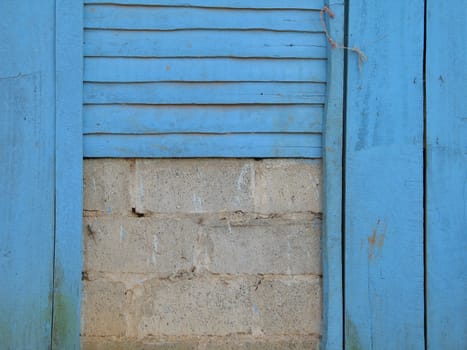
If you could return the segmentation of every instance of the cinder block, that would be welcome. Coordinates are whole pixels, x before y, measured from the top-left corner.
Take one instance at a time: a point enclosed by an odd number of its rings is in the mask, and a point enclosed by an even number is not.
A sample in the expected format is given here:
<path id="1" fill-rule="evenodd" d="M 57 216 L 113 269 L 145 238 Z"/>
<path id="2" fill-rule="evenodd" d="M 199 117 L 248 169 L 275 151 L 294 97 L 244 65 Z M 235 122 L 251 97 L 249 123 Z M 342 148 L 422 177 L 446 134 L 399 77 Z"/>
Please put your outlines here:
<path id="1" fill-rule="evenodd" d="M 321 217 L 312 213 L 321 213 L 321 162 L 297 160 L 187 159 L 94 159 L 85 161 L 85 194 L 84 243 L 84 270 L 91 277 L 83 282 L 83 348 L 89 350 L 112 349 L 180 350 L 245 349 L 312 349 L 317 347 L 321 330 L 321 279 L 317 275 L 321 273 L 320 245 Z"/>
<path id="2" fill-rule="evenodd" d="M 177 280 L 152 280 L 144 283 L 144 293 L 139 304 L 141 318 L 138 327 L 138 337 L 143 338 L 149 336 L 159 336 L 164 335 L 177 336 L 227 335 L 233 333 L 247 333 L 251 331 L 252 319 L 251 315 L 250 288 L 255 282 L 251 279 L 238 278 L 229 280 L 209 277 L 193 278 L 185 276 Z"/>
<path id="3" fill-rule="evenodd" d="M 269 337 L 267 338 L 255 338 L 248 336 L 227 336 L 225 337 L 210 337 L 182 338 L 178 340 L 166 341 L 154 341 L 150 339 L 138 340 L 114 340 L 99 338 L 92 338 L 88 337 L 82 338 L 82 349 L 85 350 L 282 350 L 286 349 L 293 350 L 319 350 L 319 336 L 302 336 L 282 337 L 278 339 Z"/>
<path id="4" fill-rule="evenodd" d="M 150 160 L 138 159 L 136 165 L 136 187 L 133 191 L 136 199 L 136 207 L 138 212 L 176 213 L 204 213 L 241 210 L 248 211 L 253 210 L 254 165 L 252 160 L 224 159 L 188 159 L 182 160 L 166 159 Z"/>
<path id="5" fill-rule="evenodd" d="M 188 342 L 182 340 L 178 341 L 161 341 L 155 342 L 150 340 L 146 341 L 131 340 L 121 341 L 98 338 L 84 338 L 82 341 L 82 349 L 85 350 L 198 350 L 198 341 Z"/>
<path id="6" fill-rule="evenodd" d="M 193 267 L 193 251 L 197 236 L 197 228 L 195 223 L 189 219 L 160 218 L 152 217 L 84 217 L 84 271 L 99 271 L 119 273 L 155 274 L 160 277 L 167 277 L 183 270 L 191 271 Z"/>
<path id="7" fill-rule="evenodd" d="M 321 226 L 321 220 L 310 214 L 300 220 L 264 219 L 252 219 L 242 223 L 230 222 L 228 219 L 206 227 L 207 237 L 211 244 L 210 255 L 208 268 L 212 273 L 227 274 L 321 274 L 320 244 Z"/>
<path id="8" fill-rule="evenodd" d="M 270 279 L 266 278 L 261 281 L 252 293 L 252 299 L 255 323 L 254 334 L 273 335 L 302 334 L 304 335 L 311 334 L 319 335 L 321 331 L 321 279 L 317 277 L 305 278 L 300 278 L 294 277 L 288 278 L 286 277 L 282 279 Z"/>
<path id="9" fill-rule="evenodd" d="M 85 336 L 124 336 L 126 325 L 125 318 L 125 294 L 126 290 L 123 283 L 108 281 L 100 279 L 92 281 L 83 281 L 82 318 L 82 328 L 81 333 Z"/>
<path id="10" fill-rule="evenodd" d="M 132 203 L 130 192 L 130 185 L 131 181 L 134 176 L 134 164 L 135 160 L 121 159 L 86 159 L 84 162 L 84 201 L 83 206 L 85 211 L 97 211 L 106 214 L 123 214 L 131 213 Z"/>
<path id="11" fill-rule="evenodd" d="M 286 349 L 291 350 L 319 350 L 319 336 L 293 336 L 291 337 L 284 337 L 279 339 L 270 337 L 262 338 L 258 338 L 232 337 L 228 337 L 222 340 L 216 339 L 210 341 L 204 346 L 200 345 L 199 350 L 210 350 L 282 350 Z"/>
<path id="12" fill-rule="evenodd" d="M 322 189 L 321 182 L 322 162 L 314 160 L 272 159 L 259 162 L 255 162 L 255 211 L 263 213 L 282 213 L 311 211 L 317 213 L 322 211 L 321 200 L 321 193 Z"/>

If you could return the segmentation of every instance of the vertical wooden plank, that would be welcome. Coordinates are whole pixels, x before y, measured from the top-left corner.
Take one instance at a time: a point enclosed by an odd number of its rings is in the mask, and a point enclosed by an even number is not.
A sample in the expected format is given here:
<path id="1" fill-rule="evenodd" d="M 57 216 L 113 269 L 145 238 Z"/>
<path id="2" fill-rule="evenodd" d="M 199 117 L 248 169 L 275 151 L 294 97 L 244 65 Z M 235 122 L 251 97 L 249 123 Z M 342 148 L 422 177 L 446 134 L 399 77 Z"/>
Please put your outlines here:
<path id="1" fill-rule="evenodd" d="M 349 2 L 349 47 L 359 47 L 369 59 L 360 68 L 356 52 L 349 52 L 347 83 L 345 207 L 345 341 L 346 349 L 424 349 L 423 177 L 423 86 L 424 0 L 377 1 L 353 0 Z"/>
<path id="2" fill-rule="evenodd" d="M 426 246 L 427 344 L 429 349 L 467 349 L 467 257 L 467 213 L 466 209 L 467 197 L 467 95 L 465 91 L 467 59 L 466 39 L 467 35 L 467 7 L 464 0 L 449 1 L 449 6 L 442 2 L 428 0 L 427 4 L 426 67 L 426 126 L 427 146 L 426 169 Z"/>
<path id="3" fill-rule="evenodd" d="M 0 349 L 49 349 L 51 337 L 51 309 L 54 222 L 54 106 L 55 95 L 54 76 L 54 0 L 20 2 L 8 0 L 0 2 L 0 11 L 2 18 L 0 25 L 0 161 L 0 277 Z"/>
<path id="4" fill-rule="evenodd" d="M 323 275 L 323 349 L 343 349 L 343 315 L 342 264 L 342 157 L 343 121 L 343 102 L 344 52 L 340 49 L 333 49 L 329 45 L 327 98 L 324 121 L 323 147 L 324 169 L 323 173 L 324 189 L 324 217 L 322 247 Z M 336 42 L 343 43 L 344 37 L 344 4 L 333 4 L 331 9 L 336 17 L 327 21 L 329 33 Z"/>
<path id="5" fill-rule="evenodd" d="M 80 319 L 80 300 L 82 261 L 82 157 L 82 80 L 82 16 L 83 6 L 82 1 L 72 0 L 56 0 L 56 153 L 56 226 L 54 278 L 53 341 L 53 349 L 79 349 Z"/>

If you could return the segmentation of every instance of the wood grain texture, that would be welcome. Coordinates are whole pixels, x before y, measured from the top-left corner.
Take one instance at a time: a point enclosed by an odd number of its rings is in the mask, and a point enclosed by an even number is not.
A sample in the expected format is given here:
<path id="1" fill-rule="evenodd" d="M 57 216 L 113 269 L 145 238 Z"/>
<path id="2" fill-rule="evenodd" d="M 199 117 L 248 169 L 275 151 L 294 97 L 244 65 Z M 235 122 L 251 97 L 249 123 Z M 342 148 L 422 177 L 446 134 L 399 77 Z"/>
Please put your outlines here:
<path id="1" fill-rule="evenodd" d="M 327 82 L 326 41 L 317 10 L 323 6 L 321 1 L 190 1 L 143 1 L 88 2 L 84 7 L 84 129 L 87 155 L 138 156 L 139 150 L 143 156 L 180 157 L 207 156 L 221 157 L 260 156 L 302 157 L 321 156 L 321 150 L 310 144 L 310 152 L 302 142 L 316 140 L 316 134 L 322 133 L 322 121 Z M 160 151 L 159 142 L 169 142 L 167 149 Z M 117 143 L 129 141 L 139 143 L 118 147 Z"/>
<path id="2" fill-rule="evenodd" d="M 284 157 L 299 158 L 316 158 L 321 157 L 321 135 L 317 134 L 231 134 L 225 135 L 197 134 L 147 135 L 84 135 L 84 156 L 89 157 L 149 157 L 153 158 L 164 157 L 239 157 L 262 158 Z"/>
<path id="3" fill-rule="evenodd" d="M 449 6 L 432 0 L 427 2 L 426 69 L 426 128 L 427 146 L 426 169 L 426 249 L 427 343 L 428 349 L 467 349 L 467 344 L 467 239 L 467 104 L 466 83 L 467 50 L 465 42 L 467 35 L 467 26 L 465 20 L 467 16 L 467 8 L 463 0 L 450 1 Z"/>
<path id="4" fill-rule="evenodd" d="M 0 160 L 2 168 L 0 172 L 0 272 L 0 348 L 5 349 L 50 349 L 51 336 L 54 223 L 54 146 L 55 132 L 54 109 L 55 93 L 54 70 L 54 29 L 55 1 L 45 0 L 40 2 L 0 1 L 2 20 L 0 27 L 0 53 L 2 57 L 0 68 Z"/>
<path id="5" fill-rule="evenodd" d="M 205 59 L 187 58 L 113 58 L 89 57 L 85 59 L 85 72 L 84 81 L 89 82 L 144 82 L 171 81 L 188 82 L 215 81 L 220 82 L 237 81 L 292 82 L 326 82 L 326 60 L 294 59 L 241 59 L 223 58 Z"/>
<path id="6" fill-rule="evenodd" d="M 344 74 L 344 51 L 328 47 L 328 71 L 329 81 L 327 87 L 327 93 L 324 123 L 323 148 L 324 167 L 323 172 L 323 225 L 322 248 L 323 282 L 323 326 L 322 349 L 343 349 L 343 272 L 342 249 L 343 238 L 342 225 L 342 216 L 343 168 L 342 160 L 343 152 L 343 130 Z M 328 19 L 327 23 L 330 34 L 336 42 L 344 43 L 344 5 L 332 4 L 330 7 L 335 15 L 334 19 Z"/>
<path id="7" fill-rule="evenodd" d="M 345 348 L 350 349 L 424 349 L 424 332 L 423 161 L 423 60 L 424 26 L 420 18 L 424 12 L 424 0 L 385 2 L 354 0 L 349 3 L 349 47 L 359 47 L 368 58 L 360 70 L 355 53 L 349 51 L 348 60 L 347 90 L 345 204 Z"/>
<path id="8" fill-rule="evenodd" d="M 321 24 L 318 11 L 284 10 L 233 9 L 169 7 L 127 6 L 103 5 L 87 5 L 84 11 L 85 28 L 114 29 L 153 30 L 206 29 L 257 29 L 285 31 L 323 32 Z"/>
<path id="9" fill-rule="evenodd" d="M 254 30 L 250 31 L 187 30 L 173 31 L 135 31 L 113 30 L 93 30 L 89 29 L 84 31 L 84 56 L 152 57 L 254 57 L 299 58 L 326 58 L 326 43 L 324 35 L 320 33 L 279 32 Z"/>
<path id="10" fill-rule="evenodd" d="M 56 218 L 53 311 L 53 335 L 52 349 L 80 350 L 80 321 L 82 254 L 82 168 L 83 164 L 82 141 L 82 78 L 83 74 L 82 53 L 82 0 L 56 0 L 56 17 L 55 66 L 56 92 L 55 110 L 56 114 L 55 166 L 56 196 Z"/>
<path id="11" fill-rule="evenodd" d="M 169 6 L 196 7 L 206 7 L 229 8 L 247 8 L 270 9 L 313 9 L 318 10 L 322 8 L 324 1 L 322 0 L 296 0 L 292 1 L 282 0 L 258 0 L 254 1 L 244 0 L 86 0 L 85 3 L 90 4 L 115 4 L 138 5 Z"/>
<path id="12" fill-rule="evenodd" d="M 141 134 L 148 133 L 200 133 L 204 132 L 215 133 L 252 132 L 303 132 L 318 133 L 322 132 L 323 107 L 310 105 L 262 106 L 255 105 L 249 106 L 227 106 L 209 105 L 197 106 L 115 105 L 85 105 L 84 114 L 84 134 L 99 133 Z"/>
<path id="13" fill-rule="evenodd" d="M 85 83 L 84 88 L 84 104 L 112 104 L 116 103 L 129 104 L 295 104 L 299 103 L 306 104 L 323 104 L 325 97 L 325 85 L 310 83 L 151 83 L 125 84 Z"/>

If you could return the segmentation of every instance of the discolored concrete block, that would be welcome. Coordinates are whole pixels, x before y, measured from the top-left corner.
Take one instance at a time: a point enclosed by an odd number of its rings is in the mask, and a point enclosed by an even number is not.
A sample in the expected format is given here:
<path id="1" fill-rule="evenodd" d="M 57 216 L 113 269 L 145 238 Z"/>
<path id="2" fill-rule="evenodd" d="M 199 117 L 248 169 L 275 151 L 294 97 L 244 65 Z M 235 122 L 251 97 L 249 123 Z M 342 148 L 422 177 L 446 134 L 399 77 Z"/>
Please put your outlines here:
<path id="1" fill-rule="evenodd" d="M 209 159 L 200 159 L 170 160 L 136 160 L 136 170 L 135 187 L 133 191 L 136 199 L 136 207 L 138 212 L 176 213 L 204 213 L 241 210 L 248 211 L 253 209 L 254 168 L 252 160 L 226 159 L 213 160 Z"/>
<path id="2" fill-rule="evenodd" d="M 206 227 L 207 236 L 212 245 L 208 268 L 211 272 L 223 274 L 321 274 L 320 244 L 321 226 L 321 219 L 308 215 L 302 221 L 298 220 L 270 219 L 253 219 L 239 223 L 228 220 Z"/>
<path id="3" fill-rule="evenodd" d="M 95 211 L 104 214 L 126 214 L 131 213 L 132 203 L 132 199 L 130 194 L 131 182 L 134 176 L 134 170 L 135 160 L 121 159 L 88 159 L 84 161 L 84 198 L 83 207 L 85 211 Z"/>
<path id="4" fill-rule="evenodd" d="M 83 348 L 90 350 L 112 349 L 180 350 L 243 349 L 316 349 L 321 330 L 321 269 L 320 246 L 321 224 L 321 162 L 287 159 L 255 160 L 231 159 L 86 159 L 85 164 L 83 310 Z"/>
<path id="5" fill-rule="evenodd" d="M 167 277 L 181 270 L 191 270 L 193 266 L 193 252 L 197 237 L 197 228 L 195 222 L 189 219 L 158 218 L 152 217 L 144 218 L 132 217 L 84 217 L 84 271 L 102 271 L 118 273 L 156 274 L 161 277 Z"/>
<path id="6" fill-rule="evenodd" d="M 144 284 L 144 294 L 140 303 L 140 311 L 141 317 L 138 326 L 138 337 L 143 338 L 149 336 L 174 335 L 184 336 L 219 335 L 227 335 L 233 333 L 250 333 L 252 320 L 251 316 L 250 289 L 254 282 L 253 278 L 238 278 L 229 280 L 209 277 L 193 278 L 189 275 L 183 275 L 176 279 L 170 280 L 151 280 Z"/>
<path id="7" fill-rule="evenodd" d="M 87 336 L 124 336 L 126 327 L 125 316 L 125 295 L 126 289 L 123 283 L 100 279 L 92 281 L 83 281 L 82 312 L 83 323 L 82 330 L 82 335 Z"/>
<path id="8" fill-rule="evenodd" d="M 321 196 L 322 186 L 321 182 L 322 162 L 315 160 L 298 160 L 270 159 L 259 162 L 255 162 L 255 190 L 254 194 L 255 202 L 255 211 L 263 213 L 282 213 L 311 211 L 317 213 L 322 211 L 321 202 Z"/>
<path id="9" fill-rule="evenodd" d="M 252 306 L 254 311 L 255 327 L 254 332 L 265 335 L 310 334 L 320 334 L 321 330 L 321 279 L 317 277 L 310 278 L 294 277 L 286 277 L 278 279 L 265 278 L 257 286 L 252 294 Z"/>

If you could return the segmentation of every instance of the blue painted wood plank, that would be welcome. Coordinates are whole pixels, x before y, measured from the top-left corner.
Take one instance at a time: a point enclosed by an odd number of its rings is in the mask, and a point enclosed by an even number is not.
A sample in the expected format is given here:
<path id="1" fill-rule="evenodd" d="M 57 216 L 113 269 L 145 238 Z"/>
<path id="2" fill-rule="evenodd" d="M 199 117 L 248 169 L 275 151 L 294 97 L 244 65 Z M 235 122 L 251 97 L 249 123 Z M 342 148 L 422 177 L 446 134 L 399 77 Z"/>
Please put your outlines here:
<path id="1" fill-rule="evenodd" d="M 115 58 L 89 57 L 85 60 L 84 80 L 88 82 L 142 82 L 175 81 L 195 82 L 204 81 L 280 81 L 303 82 L 326 82 L 326 60 L 294 59 L 238 59 L 228 58 L 200 59 L 174 58 L 170 59 L 158 58 Z"/>
<path id="2" fill-rule="evenodd" d="M 424 1 L 376 1 L 354 0 L 349 3 L 349 47 L 359 47 L 368 58 L 360 70 L 355 52 L 348 52 L 346 140 L 345 182 L 345 348 L 350 349 L 424 349 L 424 316 L 423 149 L 423 59 L 424 25 L 421 19 L 424 12 Z"/>
<path id="3" fill-rule="evenodd" d="M 56 223 L 55 246 L 53 314 L 53 335 L 52 349 L 80 350 L 80 318 L 82 257 L 82 164 L 83 160 L 82 143 L 82 79 L 83 73 L 82 54 L 82 30 L 83 26 L 82 13 L 82 0 L 56 0 L 56 38 L 55 47 L 56 101 L 55 105 L 56 119 L 56 138 L 55 142 L 56 158 L 55 167 L 56 195 Z"/>
<path id="4" fill-rule="evenodd" d="M 0 212 L 0 349 L 49 349 L 51 337 L 54 219 L 54 141 L 55 137 L 54 116 L 55 91 L 54 86 L 54 22 L 55 12 L 54 1 L 46 0 L 39 2 L 0 1 L 2 20 L 0 27 L 0 52 L 1 56 L 0 77 L 0 188 L 1 197 Z"/>
<path id="5" fill-rule="evenodd" d="M 122 4 L 168 6 L 199 7 L 239 8 L 254 8 L 287 9 L 321 9 L 324 3 L 324 0 L 296 0 L 292 1 L 284 0 L 258 0 L 254 1 L 244 0 L 85 0 L 85 3 L 92 4 L 97 4 L 101 3 L 108 4 Z"/>
<path id="6" fill-rule="evenodd" d="M 128 133 L 133 134 L 156 133 L 196 133 L 200 132 L 221 133 L 248 132 L 307 132 L 320 133 L 322 130 L 323 106 L 304 105 L 244 106 L 182 106 L 126 105 L 85 105 L 83 115 L 84 119 L 83 130 L 84 134 L 93 133 Z"/>
<path id="7" fill-rule="evenodd" d="M 305 83 L 148 83 L 128 84 L 116 83 L 112 84 L 98 83 L 85 83 L 84 88 L 84 103 L 93 104 L 111 104 L 116 103 L 131 104 L 251 104 L 320 104 L 324 103 L 325 91 L 325 84 Z"/>
<path id="8" fill-rule="evenodd" d="M 323 32 L 318 11 L 286 10 L 250 10 L 221 9 L 173 7 L 126 6 L 104 5 L 87 5 L 84 11 L 85 28 L 120 29 L 155 30 L 202 29 L 257 29 L 289 31 Z"/>
<path id="9" fill-rule="evenodd" d="M 325 111 L 323 141 L 323 158 L 324 162 L 323 177 L 323 225 L 322 248 L 323 282 L 323 326 L 322 349 L 343 349 L 343 273 L 342 246 L 343 240 L 342 219 L 343 165 L 342 161 L 343 153 L 343 113 L 344 91 L 344 54 L 342 50 L 329 47 L 328 52 L 328 71 L 329 81 L 327 87 L 327 94 Z M 331 37 L 338 43 L 344 43 L 344 4 L 333 4 L 329 5 L 335 16 L 332 20 L 328 18 L 327 24 Z"/>
<path id="10" fill-rule="evenodd" d="M 258 157 L 262 158 L 277 157 L 316 158 L 321 157 L 321 135 L 317 134 L 233 134 L 223 135 L 201 134 L 143 135 L 105 135 L 84 135 L 84 156 L 89 157 L 199 157 Z"/>
<path id="11" fill-rule="evenodd" d="M 427 146 L 426 169 L 426 249 L 427 343 L 428 349 L 467 349 L 467 343 L 467 219 L 467 96 L 465 86 L 466 82 L 467 52 L 466 42 L 467 32 L 467 7 L 464 0 L 449 1 L 449 6 L 440 2 L 427 1 L 426 70 L 426 134 Z"/>
<path id="12" fill-rule="evenodd" d="M 154 57 L 261 57 L 294 58 L 326 58 L 326 42 L 324 34 L 316 33 L 283 32 L 267 31 L 242 31 L 196 30 L 164 31 L 138 31 L 116 30 L 95 30 L 87 29 L 84 34 L 84 56 Z"/>

